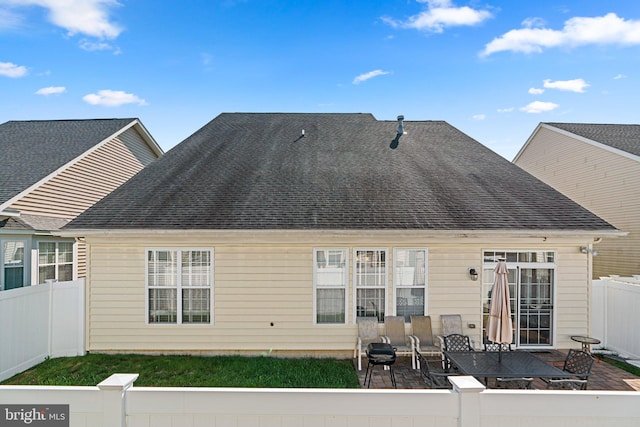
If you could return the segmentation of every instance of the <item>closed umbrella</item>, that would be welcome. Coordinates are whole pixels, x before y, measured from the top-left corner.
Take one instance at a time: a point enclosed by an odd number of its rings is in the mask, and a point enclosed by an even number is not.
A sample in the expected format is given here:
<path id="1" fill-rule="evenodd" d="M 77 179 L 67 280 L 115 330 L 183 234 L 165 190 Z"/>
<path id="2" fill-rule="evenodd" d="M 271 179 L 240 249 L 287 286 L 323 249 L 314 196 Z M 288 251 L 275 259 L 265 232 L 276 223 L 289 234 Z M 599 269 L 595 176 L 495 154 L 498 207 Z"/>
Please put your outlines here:
<path id="1" fill-rule="evenodd" d="M 513 337 L 513 330 L 511 317 L 510 300 L 507 273 L 507 266 L 505 260 L 499 260 L 495 268 L 495 278 L 492 290 L 488 327 L 488 337 L 489 341 L 499 344 L 499 361 L 501 357 L 502 344 L 511 344 Z"/>

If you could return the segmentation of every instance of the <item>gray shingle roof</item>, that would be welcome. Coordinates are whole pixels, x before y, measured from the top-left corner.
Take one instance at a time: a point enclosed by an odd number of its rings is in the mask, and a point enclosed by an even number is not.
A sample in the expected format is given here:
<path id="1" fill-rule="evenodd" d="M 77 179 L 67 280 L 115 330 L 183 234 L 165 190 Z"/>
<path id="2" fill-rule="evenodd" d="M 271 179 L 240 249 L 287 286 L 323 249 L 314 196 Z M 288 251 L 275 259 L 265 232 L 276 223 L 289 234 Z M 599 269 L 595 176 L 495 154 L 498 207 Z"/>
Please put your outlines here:
<path id="1" fill-rule="evenodd" d="M 575 123 L 554 123 L 550 122 L 545 124 L 551 126 L 573 133 L 577 135 L 612 147 L 640 157 L 640 125 L 632 124 L 597 124 Z"/>
<path id="2" fill-rule="evenodd" d="M 217 117 L 107 197 L 71 222 L 65 229 L 396 229 L 451 230 L 495 229 L 596 230 L 614 231 L 612 226 L 445 122 L 441 121 L 405 121 L 405 134 L 394 151 L 389 145 L 396 134 L 397 122 L 377 120 L 369 114 L 224 113 Z"/>
<path id="3" fill-rule="evenodd" d="M 0 152 L 2 156 L 0 171 L 0 205 L 29 187 L 123 128 L 136 119 L 129 118 L 123 119 L 61 120 L 33 121 L 9 121 L 0 125 Z"/>

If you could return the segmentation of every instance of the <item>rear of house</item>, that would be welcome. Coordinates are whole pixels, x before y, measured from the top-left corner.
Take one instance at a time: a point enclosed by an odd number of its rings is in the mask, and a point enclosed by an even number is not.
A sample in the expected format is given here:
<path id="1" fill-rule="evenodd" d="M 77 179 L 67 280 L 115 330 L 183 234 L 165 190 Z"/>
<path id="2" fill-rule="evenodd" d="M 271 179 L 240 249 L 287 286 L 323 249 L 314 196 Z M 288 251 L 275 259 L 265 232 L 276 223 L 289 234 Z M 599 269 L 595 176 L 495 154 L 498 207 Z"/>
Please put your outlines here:
<path id="1" fill-rule="evenodd" d="M 520 348 L 569 348 L 571 334 L 588 334 L 590 255 L 579 250 L 599 238 L 621 234 L 602 220 L 443 121 L 379 121 L 369 114 L 264 114 L 223 113 L 63 229 L 64 236 L 84 236 L 89 249 L 87 339 L 89 352 L 224 353 L 257 354 L 270 351 L 286 355 L 350 355 L 355 344 L 357 316 L 376 316 L 381 325 L 386 315 L 405 316 L 408 331 L 410 314 L 431 314 L 435 333 L 440 331 L 440 314 L 462 314 L 464 332 L 482 344 L 495 263 L 499 257 L 508 259 L 516 344 Z M 471 267 L 480 273 L 478 279 L 469 274 Z"/>

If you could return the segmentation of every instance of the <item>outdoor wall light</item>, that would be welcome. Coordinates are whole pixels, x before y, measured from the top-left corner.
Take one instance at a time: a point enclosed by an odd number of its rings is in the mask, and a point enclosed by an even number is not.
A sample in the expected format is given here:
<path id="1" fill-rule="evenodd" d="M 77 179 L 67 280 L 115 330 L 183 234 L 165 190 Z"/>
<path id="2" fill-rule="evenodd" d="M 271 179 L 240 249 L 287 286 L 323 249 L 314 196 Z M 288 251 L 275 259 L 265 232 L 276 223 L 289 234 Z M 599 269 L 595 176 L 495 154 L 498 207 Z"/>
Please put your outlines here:
<path id="1" fill-rule="evenodd" d="M 581 246 L 580 248 L 580 252 L 584 254 L 590 254 L 593 256 L 597 256 L 598 254 L 599 253 L 595 250 L 588 248 L 590 247 L 585 246 Z"/>
<path id="2" fill-rule="evenodd" d="M 471 280 L 476 281 L 478 280 L 479 275 L 475 268 L 469 268 L 469 275 L 471 279 Z"/>

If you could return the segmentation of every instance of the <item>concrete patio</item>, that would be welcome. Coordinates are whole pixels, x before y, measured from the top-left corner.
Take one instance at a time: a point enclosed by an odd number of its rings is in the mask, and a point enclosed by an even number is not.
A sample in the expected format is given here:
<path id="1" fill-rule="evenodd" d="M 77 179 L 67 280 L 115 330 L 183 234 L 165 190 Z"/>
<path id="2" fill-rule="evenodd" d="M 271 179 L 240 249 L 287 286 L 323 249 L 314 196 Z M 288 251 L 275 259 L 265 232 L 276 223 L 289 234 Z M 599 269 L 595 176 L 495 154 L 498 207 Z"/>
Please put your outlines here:
<path id="1" fill-rule="evenodd" d="M 596 358 L 589 381 L 588 390 L 640 391 L 640 378 Z M 411 368 L 410 357 L 399 357 L 393 366 L 398 389 L 422 389 L 427 388 L 418 371 Z M 389 372 L 384 370 L 380 365 L 373 368 L 371 388 L 392 388 Z M 535 352 L 537 356 L 551 364 L 562 368 L 567 351 L 554 350 Z M 365 357 L 362 368 L 359 374 L 360 384 L 363 385 L 367 362 Z M 536 378 L 533 385 L 539 389 L 545 389 L 547 384 Z"/>

